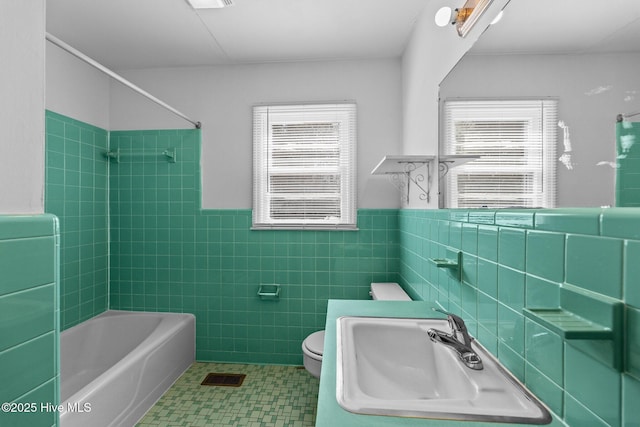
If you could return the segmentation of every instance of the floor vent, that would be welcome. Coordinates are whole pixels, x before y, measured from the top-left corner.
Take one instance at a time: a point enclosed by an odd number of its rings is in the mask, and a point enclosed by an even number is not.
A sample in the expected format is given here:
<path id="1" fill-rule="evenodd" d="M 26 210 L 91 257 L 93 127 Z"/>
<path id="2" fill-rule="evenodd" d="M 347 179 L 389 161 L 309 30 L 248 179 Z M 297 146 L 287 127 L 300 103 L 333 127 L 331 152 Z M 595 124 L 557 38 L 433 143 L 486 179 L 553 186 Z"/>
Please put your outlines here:
<path id="1" fill-rule="evenodd" d="M 205 378 L 201 384 L 201 385 L 218 386 L 239 387 L 241 386 L 246 375 L 244 374 L 213 373 L 209 373 Z"/>

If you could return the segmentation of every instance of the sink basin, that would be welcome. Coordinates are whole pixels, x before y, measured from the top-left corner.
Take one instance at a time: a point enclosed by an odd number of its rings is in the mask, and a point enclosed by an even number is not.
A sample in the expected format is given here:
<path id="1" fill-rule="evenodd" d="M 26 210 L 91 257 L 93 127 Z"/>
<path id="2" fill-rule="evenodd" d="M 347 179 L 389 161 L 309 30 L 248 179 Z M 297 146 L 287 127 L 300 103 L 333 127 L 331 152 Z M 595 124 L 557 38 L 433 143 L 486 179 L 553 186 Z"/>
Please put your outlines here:
<path id="1" fill-rule="evenodd" d="M 337 323 L 337 384 L 336 395 L 339 405 L 351 412 L 363 414 L 478 421 L 547 424 L 552 420 L 549 412 L 539 400 L 530 392 L 485 349 L 474 340 L 472 347 L 481 358 L 484 366 L 483 370 L 473 370 L 463 365 L 455 352 L 444 345 L 432 342 L 426 333 L 429 328 L 451 331 L 445 319 L 424 319 L 357 317 L 340 317 Z"/>

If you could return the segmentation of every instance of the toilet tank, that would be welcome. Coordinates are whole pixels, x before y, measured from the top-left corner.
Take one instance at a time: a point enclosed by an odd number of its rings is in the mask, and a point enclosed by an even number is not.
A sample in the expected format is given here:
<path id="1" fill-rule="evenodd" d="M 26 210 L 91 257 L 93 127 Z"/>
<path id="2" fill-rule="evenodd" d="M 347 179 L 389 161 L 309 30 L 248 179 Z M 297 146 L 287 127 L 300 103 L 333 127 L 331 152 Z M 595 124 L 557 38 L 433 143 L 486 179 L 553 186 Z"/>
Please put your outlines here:
<path id="1" fill-rule="evenodd" d="M 398 283 L 387 282 L 385 283 L 371 283 L 370 294 L 373 300 L 392 300 L 411 301 L 411 299 L 407 293 L 402 289 Z"/>

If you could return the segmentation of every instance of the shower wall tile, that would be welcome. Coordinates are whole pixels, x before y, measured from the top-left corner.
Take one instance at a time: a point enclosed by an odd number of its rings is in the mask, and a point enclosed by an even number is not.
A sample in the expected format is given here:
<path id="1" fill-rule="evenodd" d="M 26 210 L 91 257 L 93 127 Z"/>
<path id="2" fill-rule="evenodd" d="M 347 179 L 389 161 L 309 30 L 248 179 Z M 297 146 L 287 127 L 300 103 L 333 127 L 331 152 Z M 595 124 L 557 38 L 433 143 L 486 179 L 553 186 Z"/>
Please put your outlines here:
<path id="1" fill-rule="evenodd" d="M 637 417 L 637 401 L 640 379 L 640 310 L 640 271 L 637 260 L 640 255 L 640 240 L 636 226 L 640 212 L 614 209 L 572 209 L 509 211 L 470 210 L 466 216 L 460 209 L 450 216 L 447 210 L 429 211 L 402 209 L 399 214 L 400 256 L 400 281 L 416 299 L 432 300 L 453 311 L 459 311 L 481 343 L 498 358 L 560 417 L 569 425 L 618 426 L 634 425 Z M 604 347 L 579 343 L 575 345 L 523 315 L 523 308 L 558 308 L 562 289 L 572 288 L 578 291 L 575 298 L 563 300 L 563 307 L 589 313 L 596 322 L 606 314 L 598 308 L 605 302 L 622 302 L 625 306 L 625 365 L 622 372 L 612 369 Z M 451 241 L 452 231 L 462 227 L 462 283 L 432 266 L 428 258 L 441 257 Z M 477 287 L 469 286 L 475 271 Z"/>
<path id="2" fill-rule="evenodd" d="M 111 309 L 190 312 L 196 315 L 197 360 L 240 362 L 298 364 L 302 362 L 301 343 L 308 334 L 324 327 L 327 302 L 329 298 L 368 299 L 369 283 L 376 281 L 398 281 L 399 251 L 397 210 L 362 209 L 358 211 L 358 231 L 251 230 L 251 209 L 201 210 L 199 206 L 200 194 L 200 133 L 196 130 L 168 130 L 164 131 L 114 131 L 110 133 L 111 149 L 121 149 L 120 163 L 110 162 L 111 268 Z M 260 284 L 281 284 L 279 301 L 262 301 L 257 294 Z M 177 149 L 177 163 L 170 163 L 160 153 L 170 147 Z"/>
<path id="3" fill-rule="evenodd" d="M 640 175 L 638 172 L 640 169 L 640 151 L 637 144 L 622 144 L 623 137 L 630 138 L 634 142 L 640 134 L 640 125 L 635 122 L 625 122 L 616 124 L 616 134 L 617 162 L 618 166 L 616 169 L 616 206 L 625 207 L 640 207 Z"/>
<path id="4" fill-rule="evenodd" d="M 108 292 L 108 163 L 104 155 L 108 149 L 108 132 L 104 130 L 51 111 L 46 111 L 46 124 L 45 211 L 57 216 L 60 220 L 61 238 L 61 328 L 65 329 L 107 310 Z"/>

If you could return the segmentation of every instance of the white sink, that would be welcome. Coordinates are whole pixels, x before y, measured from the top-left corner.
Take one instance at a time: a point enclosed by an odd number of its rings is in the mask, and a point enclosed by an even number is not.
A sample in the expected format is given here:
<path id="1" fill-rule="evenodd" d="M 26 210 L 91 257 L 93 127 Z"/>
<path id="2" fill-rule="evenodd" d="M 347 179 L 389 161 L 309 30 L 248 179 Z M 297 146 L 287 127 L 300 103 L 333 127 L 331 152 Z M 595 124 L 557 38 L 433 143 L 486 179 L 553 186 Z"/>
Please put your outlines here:
<path id="1" fill-rule="evenodd" d="M 445 319 L 423 319 L 356 317 L 340 317 L 337 323 L 337 401 L 345 409 L 353 413 L 427 418 L 539 424 L 547 424 L 551 422 L 550 414 L 541 402 L 534 396 L 487 351 L 474 340 L 472 347 L 482 359 L 484 370 L 472 370 L 464 365 L 453 350 L 442 344 L 432 342 L 427 334 L 428 329 L 433 328 L 447 332 L 451 331 Z"/>

